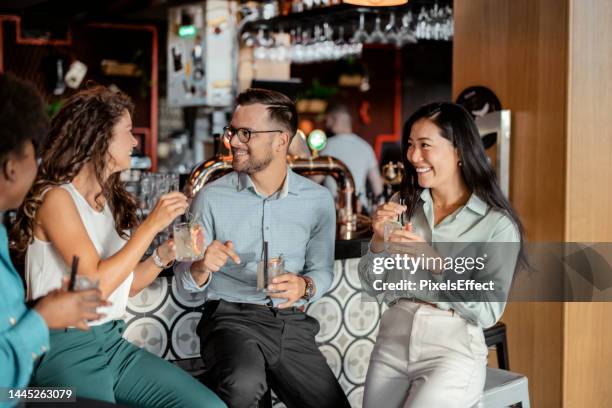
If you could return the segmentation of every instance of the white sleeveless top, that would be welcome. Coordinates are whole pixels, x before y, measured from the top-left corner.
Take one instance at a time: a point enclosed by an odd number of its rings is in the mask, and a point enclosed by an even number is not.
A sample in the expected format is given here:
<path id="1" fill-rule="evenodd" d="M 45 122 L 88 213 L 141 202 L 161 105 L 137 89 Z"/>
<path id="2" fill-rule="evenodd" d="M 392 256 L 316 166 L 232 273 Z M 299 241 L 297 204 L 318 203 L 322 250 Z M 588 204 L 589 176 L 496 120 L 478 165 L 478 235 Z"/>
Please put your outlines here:
<path id="1" fill-rule="evenodd" d="M 65 274 L 69 276 L 70 266 L 65 263 L 63 259 L 50 242 L 43 241 L 34 237 L 33 241 L 28 247 L 25 264 L 26 272 L 27 299 L 35 299 L 45 295 L 51 291 L 61 287 L 62 279 Z M 59 187 L 69 192 L 76 206 L 87 232 L 101 259 L 106 259 L 118 252 L 125 244 L 126 240 L 120 237 L 114 227 L 114 218 L 107 203 L 102 212 L 95 211 L 71 183 Z M 113 304 L 109 307 L 99 308 L 98 311 L 106 315 L 103 319 L 88 323 L 92 325 L 99 325 L 114 320 L 121 319 L 125 312 L 129 295 L 130 288 L 133 280 L 133 272 L 127 278 L 107 299 Z"/>

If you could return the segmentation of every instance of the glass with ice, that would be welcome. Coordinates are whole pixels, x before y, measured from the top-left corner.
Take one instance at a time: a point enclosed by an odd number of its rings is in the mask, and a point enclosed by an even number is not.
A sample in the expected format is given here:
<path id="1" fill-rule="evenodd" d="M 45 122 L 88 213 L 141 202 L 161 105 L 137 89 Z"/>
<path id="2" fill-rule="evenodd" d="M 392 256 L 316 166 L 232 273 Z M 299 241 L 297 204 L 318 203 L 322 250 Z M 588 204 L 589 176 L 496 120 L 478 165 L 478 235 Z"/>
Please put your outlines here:
<path id="1" fill-rule="evenodd" d="M 180 262 L 196 261 L 202 259 L 204 255 L 205 246 L 204 231 L 203 225 L 199 222 L 183 222 L 174 225 L 173 230 L 174 239 L 176 251 L 176 260 Z"/>
<path id="2" fill-rule="evenodd" d="M 257 276 L 257 288 L 267 293 L 278 293 L 283 291 L 271 291 L 267 289 L 268 285 L 272 284 L 272 280 L 276 277 L 282 275 L 284 272 L 284 259 L 282 255 L 278 257 L 268 259 L 267 264 L 267 268 L 264 268 L 264 260 L 259 261 L 258 265 Z"/>

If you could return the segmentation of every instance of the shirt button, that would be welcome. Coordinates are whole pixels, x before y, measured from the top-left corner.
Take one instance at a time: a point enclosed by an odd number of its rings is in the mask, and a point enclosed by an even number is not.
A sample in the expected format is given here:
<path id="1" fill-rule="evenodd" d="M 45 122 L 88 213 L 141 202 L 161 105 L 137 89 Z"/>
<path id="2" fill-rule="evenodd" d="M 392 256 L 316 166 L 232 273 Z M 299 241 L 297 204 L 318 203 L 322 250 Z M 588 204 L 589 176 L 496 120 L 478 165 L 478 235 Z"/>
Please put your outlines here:
<path id="1" fill-rule="evenodd" d="M 266 230 L 269 230 L 271 228 L 267 227 L 266 226 Z"/>
<path id="2" fill-rule="evenodd" d="M 10 317 L 9 320 L 9 322 L 11 326 L 15 326 L 17 322 L 15 318 L 14 317 Z"/>

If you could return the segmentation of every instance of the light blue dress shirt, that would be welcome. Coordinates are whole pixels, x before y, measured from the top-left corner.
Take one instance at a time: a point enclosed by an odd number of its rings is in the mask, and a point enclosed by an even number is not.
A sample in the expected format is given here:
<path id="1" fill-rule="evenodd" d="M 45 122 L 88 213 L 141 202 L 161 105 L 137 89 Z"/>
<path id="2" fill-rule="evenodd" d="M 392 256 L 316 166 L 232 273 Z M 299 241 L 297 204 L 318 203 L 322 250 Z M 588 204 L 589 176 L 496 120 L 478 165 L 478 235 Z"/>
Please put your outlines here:
<path id="1" fill-rule="evenodd" d="M 0 225 L 0 387 L 22 387 L 27 386 L 32 372 L 34 361 L 49 348 L 49 332 L 45 322 L 39 314 L 25 305 L 25 294 L 22 281 L 14 267 L 9 257 L 7 233 L 3 225 Z M 15 405 L 13 404 L 0 402 L 0 407 Z"/>
<path id="2" fill-rule="evenodd" d="M 333 277 L 336 221 L 335 206 L 331 193 L 325 188 L 295 173 L 288 168 L 284 184 L 278 192 L 268 197 L 259 193 L 249 176 L 244 173 L 233 172 L 205 186 L 197 195 L 192 203 L 191 212 L 194 216 L 200 215 L 204 224 L 206 245 L 215 240 L 223 242 L 232 241 L 235 251 L 241 260 L 240 264 L 235 264 L 230 258 L 219 271 L 212 273 L 204 286 L 198 288 L 189 271 L 191 263 L 179 263 L 175 268 L 175 274 L 187 291 L 194 292 L 206 291 L 207 300 L 222 299 L 231 302 L 266 304 L 268 300 L 265 293 L 257 290 L 257 266 L 262 254 L 263 242 L 268 241 L 269 249 L 268 258 L 276 257 L 282 254 L 285 260 L 285 271 L 311 277 L 316 287 L 316 294 L 311 301 L 320 297 L 329 289 Z M 273 299 L 275 306 L 285 301 L 281 299 Z M 304 302 L 299 300 L 296 306 Z"/>
<path id="3" fill-rule="evenodd" d="M 492 326 L 501 318 L 506 302 L 500 300 L 499 293 L 507 294 L 510 289 L 520 248 L 520 234 L 510 217 L 498 210 L 492 208 L 476 195 L 472 194 L 465 206 L 461 207 L 441 221 L 438 225 L 434 225 L 434 213 L 433 202 L 429 188 L 422 191 L 420 203 L 411 221 L 414 231 L 443 256 L 457 256 L 452 253 L 443 253 L 439 250 L 448 251 L 453 249 L 453 243 L 457 243 L 456 247 L 465 250 L 465 243 L 473 243 L 473 249 L 488 254 L 484 269 L 470 276 L 476 281 L 481 282 L 493 281 L 497 290 L 497 295 L 488 297 L 485 291 L 469 294 L 462 299 L 457 297 L 457 293 L 446 294 L 442 291 L 414 291 L 406 293 L 390 291 L 382 292 L 373 290 L 373 282 L 379 280 L 396 282 L 403 271 L 395 269 L 386 270 L 383 274 L 373 274 L 373 263 L 375 257 L 393 257 L 388 252 L 373 253 L 369 250 L 361 259 L 359 265 L 359 273 L 364 289 L 370 294 L 387 303 L 391 303 L 400 298 L 413 298 L 436 304 L 440 309 L 447 310 L 452 309 L 469 321 L 484 328 Z M 419 269 L 416 274 L 417 279 L 428 279 L 440 282 L 445 281 L 448 276 L 455 275 L 454 271 L 444 271 L 438 274 Z M 399 202 L 397 193 L 390 201 Z"/>

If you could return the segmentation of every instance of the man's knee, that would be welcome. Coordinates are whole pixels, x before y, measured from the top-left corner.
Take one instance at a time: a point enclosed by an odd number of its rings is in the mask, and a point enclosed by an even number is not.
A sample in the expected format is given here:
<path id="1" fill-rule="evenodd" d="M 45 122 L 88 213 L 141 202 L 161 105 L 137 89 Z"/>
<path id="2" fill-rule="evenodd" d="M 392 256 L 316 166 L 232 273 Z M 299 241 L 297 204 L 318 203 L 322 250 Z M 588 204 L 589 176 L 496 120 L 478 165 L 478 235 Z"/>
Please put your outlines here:
<path id="1" fill-rule="evenodd" d="M 224 369 L 223 372 L 216 376 L 214 389 L 216 390 L 218 395 L 232 408 L 251 407 L 256 404 L 263 395 L 267 389 L 266 375 L 265 370 L 252 366 L 245 365 L 244 367 L 236 367 L 232 370 Z"/>

